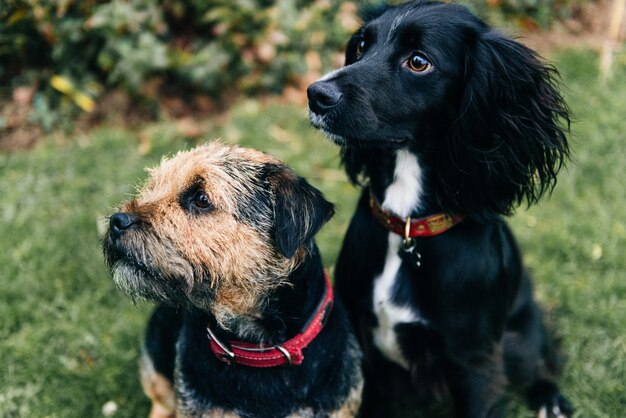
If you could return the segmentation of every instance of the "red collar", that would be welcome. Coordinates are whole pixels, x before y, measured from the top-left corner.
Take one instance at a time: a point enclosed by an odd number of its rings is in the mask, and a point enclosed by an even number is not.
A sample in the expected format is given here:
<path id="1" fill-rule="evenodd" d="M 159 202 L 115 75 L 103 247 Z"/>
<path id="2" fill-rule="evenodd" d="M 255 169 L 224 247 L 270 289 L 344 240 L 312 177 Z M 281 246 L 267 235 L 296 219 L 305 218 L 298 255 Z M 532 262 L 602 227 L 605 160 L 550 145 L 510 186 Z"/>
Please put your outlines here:
<path id="1" fill-rule="evenodd" d="M 285 365 L 300 365 L 303 361 L 304 357 L 302 352 L 320 332 L 326 323 L 332 309 L 334 297 L 331 283 L 327 273 L 325 272 L 325 281 L 326 287 L 323 297 L 314 313 L 296 336 L 281 344 L 269 347 L 259 344 L 240 341 L 230 341 L 226 343 L 218 339 L 208 325 L 207 328 L 208 335 L 211 350 L 218 359 L 228 364 L 235 363 L 251 367 L 264 368 Z"/>
<path id="2" fill-rule="evenodd" d="M 410 217 L 404 219 L 389 211 L 382 208 L 370 189 L 370 204 L 373 215 L 385 228 L 403 237 L 407 240 L 418 237 L 428 237 L 438 235 L 450 229 L 464 219 L 464 216 L 455 214 L 455 215 L 440 213 L 421 218 L 414 219 Z"/>

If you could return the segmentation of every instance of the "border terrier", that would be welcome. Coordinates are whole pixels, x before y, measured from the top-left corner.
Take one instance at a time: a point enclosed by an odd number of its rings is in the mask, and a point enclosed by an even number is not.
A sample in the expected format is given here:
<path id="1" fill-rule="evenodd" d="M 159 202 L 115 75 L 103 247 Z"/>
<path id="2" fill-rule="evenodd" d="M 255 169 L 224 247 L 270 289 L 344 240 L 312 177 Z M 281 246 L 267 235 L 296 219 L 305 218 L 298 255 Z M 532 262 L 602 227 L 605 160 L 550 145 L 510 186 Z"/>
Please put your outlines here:
<path id="1" fill-rule="evenodd" d="M 332 288 L 324 272 L 314 235 L 333 214 L 333 205 L 317 190 L 277 159 L 261 152 L 213 142 L 178 154 L 149 171 L 149 179 L 136 197 L 121 205 L 120 211 L 111 216 L 108 230 L 103 238 L 104 254 L 116 284 L 134 298 L 159 302 L 148 324 L 141 363 L 141 378 L 144 390 L 152 402 L 151 417 L 352 417 L 358 412 L 362 392 L 361 355 L 343 306 L 333 299 Z"/>

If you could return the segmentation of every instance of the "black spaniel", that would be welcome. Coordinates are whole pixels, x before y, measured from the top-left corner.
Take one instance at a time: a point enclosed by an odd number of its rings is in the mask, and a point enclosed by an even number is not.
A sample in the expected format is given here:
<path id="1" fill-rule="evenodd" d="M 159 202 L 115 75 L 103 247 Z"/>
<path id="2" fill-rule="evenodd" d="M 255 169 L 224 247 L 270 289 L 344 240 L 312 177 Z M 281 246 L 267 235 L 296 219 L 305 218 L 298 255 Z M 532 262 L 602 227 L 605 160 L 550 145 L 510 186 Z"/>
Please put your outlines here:
<path id="1" fill-rule="evenodd" d="M 372 9 L 364 15 L 364 24 L 348 42 L 345 66 L 323 77 L 308 88 L 311 123 L 340 146 L 344 165 L 352 181 L 365 187 L 345 239 L 336 270 L 336 287 L 347 305 L 365 351 L 366 386 L 362 416 L 387 417 L 398 402 L 452 398 L 457 417 L 497 417 L 503 415 L 502 393 L 507 386 L 527 397 L 530 406 L 542 417 L 571 417 L 574 410 L 557 386 L 561 363 L 554 337 L 546 331 L 542 311 L 534 300 L 531 279 L 514 238 L 503 217 L 508 216 L 522 203 L 533 204 L 554 188 L 557 174 L 570 154 L 566 137 L 569 127 L 569 111 L 556 85 L 556 70 L 543 62 L 532 50 L 494 30 L 462 6 L 428 1 Z"/>

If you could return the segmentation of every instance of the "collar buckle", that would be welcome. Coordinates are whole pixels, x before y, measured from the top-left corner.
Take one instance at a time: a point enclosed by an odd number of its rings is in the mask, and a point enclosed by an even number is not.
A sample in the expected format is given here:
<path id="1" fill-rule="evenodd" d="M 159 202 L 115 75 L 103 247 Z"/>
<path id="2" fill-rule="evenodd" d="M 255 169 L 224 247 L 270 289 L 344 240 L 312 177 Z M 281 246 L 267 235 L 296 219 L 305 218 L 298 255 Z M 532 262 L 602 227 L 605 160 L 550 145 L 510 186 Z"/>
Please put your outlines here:
<path id="1" fill-rule="evenodd" d="M 402 247 L 405 252 L 410 253 L 415 249 L 416 243 L 415 239 L 413 239 L 410 235 L 412 220 L 410 216 L 406 218 L 404 232 L 404 236 L 403 245 Z"/>
<path id="2" fill-rule="evenodd" d="M 288 363 L 289 366 L 293 365 L 293 363 L 291 355 L 288 350 L 281 346 L 281 345 L 278 345 L 274 346 L 274 348 L 281 352 L 285 357 L 287 359 Z"/>
<path id="3" fill-rule="evenodd" d="M 230 348 L 228 344 L 220 340 L 212 331 L 208 325 L 207 328 L 207 336 L 209 340 L 213 340 L 224 352 L 221 356 L 221 360 L 225 362 L 226 364 L 230 365 L 235 359 L 235 354 Z"/>

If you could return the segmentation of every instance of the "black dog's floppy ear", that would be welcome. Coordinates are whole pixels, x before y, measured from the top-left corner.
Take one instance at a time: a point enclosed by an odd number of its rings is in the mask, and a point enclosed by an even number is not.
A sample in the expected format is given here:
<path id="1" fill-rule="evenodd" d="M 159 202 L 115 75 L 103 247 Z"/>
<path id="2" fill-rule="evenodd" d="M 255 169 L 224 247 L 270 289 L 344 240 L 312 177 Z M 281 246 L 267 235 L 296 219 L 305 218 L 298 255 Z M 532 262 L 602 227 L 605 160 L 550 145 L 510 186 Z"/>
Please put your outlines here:
<path id="1" fill-rule="evenodd" d="M 478 33 L 466 50 L 465 83 L 457 117 L 448 137 L 447 156 L 439 158 L 452 158 L 452 171 L 449 164 L 443 164 L 448 170 L 441 170 L 441 184 L 455 200 L 447 205 L 471 215 L 486 217 L 511 214 L 516 206 L 525 201 L 529 204 L 536 203 L 545 192 L 550 192 L 556 183 L 556 175 L 570 154 L 566 136 L 570 123 L 569 110 L 558 90 L 557 81 L 558 73 L 553 66 L 545 64 L 532 50 L 494 30 L 487 29 Z"/>
<path id="2" fill-rule="evenodd" d="M 274 230 L 275 240 L 278 250 L 287 258 L 292 258 L 298 249 L 309 241 L 334 214 L 334 205 L 326 200 L 321 192 L 310 184 L 303 178 L 296 175 L 288 166 L 277 164 L 268 164 L 267 169 L 268 179 L 274 199 Z"/>

